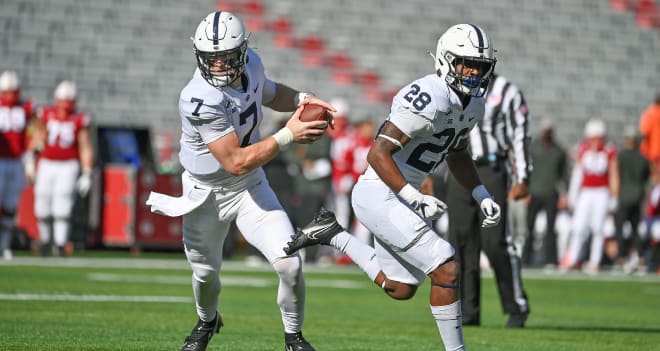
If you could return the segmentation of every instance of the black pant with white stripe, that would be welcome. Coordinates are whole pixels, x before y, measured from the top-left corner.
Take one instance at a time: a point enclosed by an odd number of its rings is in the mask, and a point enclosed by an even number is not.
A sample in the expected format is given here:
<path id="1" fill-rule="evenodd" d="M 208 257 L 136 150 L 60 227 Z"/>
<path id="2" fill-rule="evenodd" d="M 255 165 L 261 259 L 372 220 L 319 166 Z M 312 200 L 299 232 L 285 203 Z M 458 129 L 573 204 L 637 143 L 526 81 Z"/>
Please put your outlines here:
<path id="1" fill-rule="evenodd" d="M 527 298 L 522 286 L 520 257 L 515 253 L 510 234 L 506 227 L 507 210 L 506 204 L 508 176 L 502 160 L 498 165 L 477 165 L 477 170 L 481 180 L 500 206 L 502 210 L 502 220 L 498 226 L 486 229 L 480 228 L 483 217 L 479 206 L 471 196 L 471 192 L 462 187 L 450 173 L 448 177 L 447 192 L 447 198 L 449 221 L 449 240 L 456 250 L 456 258 L 459 263 L 460 295 L 462 306 L 462 316 L 464 325 L 480 325 L 480 251 L 483 250 L 487 256 L 494 272 L 503 310 L 505 314 L 528 313 L 529 309 Z"/>

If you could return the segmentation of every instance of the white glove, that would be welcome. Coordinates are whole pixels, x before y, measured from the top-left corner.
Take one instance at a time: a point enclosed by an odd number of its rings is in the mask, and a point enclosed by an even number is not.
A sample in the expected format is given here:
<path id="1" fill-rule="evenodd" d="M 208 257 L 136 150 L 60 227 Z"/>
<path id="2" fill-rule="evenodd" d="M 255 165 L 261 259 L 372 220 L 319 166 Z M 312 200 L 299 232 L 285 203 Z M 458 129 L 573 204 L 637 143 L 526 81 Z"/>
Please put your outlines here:
<path id="1" fill-rule="evenodd" d="M 91 171 L 84 171 L 79 177 L 76 183 L 76 189 L 81 196 L 86 196 L 90 189 L 92 180 L 91 177 Z"/>
<path id="2" fill-rule="evenodd" d="M 618 199 L 615 197 L 610 197 L 608 203 L 608 211 L 614 213 L 612 212 L 616 212 L 618 208 Z"/>
<path id="3" fill-rule="evenodd" d="M 485 218 L 482 222 L 482 228 L 488 228 L 493 227 L 499 224 L 501 217 L 501 210 L 498 204 L 493 200 L 491 196 L 483 185 L 479 185 L 473 190 L 472 195 L 473 197 L 479 204 L 483 214 L 484 214 Z"/>
<path id="4" fill-rule="evenodd" d="M 29 151 L 24 154 L 24 168 L 25 174 L 28 180 L 33 183 L 35 179 L 36 169 L 36 165 L 35 156 L 34 152 Z"/>
<path id="5" fill-rule="evenodd" d="M 405 201 L 423 218 L 433 220 L 438 219 L 447 210 L 447 206 L 445 203 L 433 196 L 425 195 L 421 193 L 409 184 L 406 184 L 398 194 Z"/>

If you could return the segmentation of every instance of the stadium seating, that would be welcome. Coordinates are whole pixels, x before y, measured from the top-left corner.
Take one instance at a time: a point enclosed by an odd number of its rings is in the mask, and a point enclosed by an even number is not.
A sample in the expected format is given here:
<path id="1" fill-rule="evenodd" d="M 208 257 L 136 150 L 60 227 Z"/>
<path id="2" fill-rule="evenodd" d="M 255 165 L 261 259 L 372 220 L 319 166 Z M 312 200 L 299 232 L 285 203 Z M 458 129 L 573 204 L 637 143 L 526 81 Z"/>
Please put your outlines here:
<path id="1" fill-rule="evenodd" d="M 334 1 L 310 0 L 301 5 L 293 0 L 259 0 L 201 1 L 195 6 L 176 0 L 107 1 L 61 0 L 52 3 L 35 0 L 11 0 L 3 2 L 0 18 L 0 69 L 17 69 L 24 83 L 25 94 L 34 98 L 38 104 L 50 103 L 54 86 L 62 79 L 73 79 L 79 84 L 81 109 L 91 111 L 97 123 L 147 126 L 168 130 L 178 129 L 177 97 L 195 67 L 190 36 L 200 19 L 215 8 L 241 13 L 252 31 L 251 46 L 263 55 L 267 72 L 272 78 L 328 98 L 339 96 L 348 98 L 356 114 L 369 114 L 382 120 L 387 114 L 389 99 L 400 86 L 419 76 L 432 73 L 433 63 L 426 51 L 434 51 L 438 35 L 447 27 L 458 22 L 477 23 L 490 32 L 498 52 L 497 70 L 517 82 L 525 91 L 535 127 L 543 115 L 557 120 L 560 139 L 571 144 L 579 138 L 583 122 L 594 116 L 600 116 L 610 123 L 614 138 L 621 125 L 635 123 L 640 113 L 659 91 L 660 71 L 660 36 L 652 17 L 645 29 L 638 26 L 648 12 L 638 4 L 657 5 L 654 1 L 533 0 L 504 2 L 481 0 L 466 2 L 458 0 L 443 1 L 411 0 L 404 3 L 390 0 Z M 344 55 L 339 65 L 338 54 Z"/>

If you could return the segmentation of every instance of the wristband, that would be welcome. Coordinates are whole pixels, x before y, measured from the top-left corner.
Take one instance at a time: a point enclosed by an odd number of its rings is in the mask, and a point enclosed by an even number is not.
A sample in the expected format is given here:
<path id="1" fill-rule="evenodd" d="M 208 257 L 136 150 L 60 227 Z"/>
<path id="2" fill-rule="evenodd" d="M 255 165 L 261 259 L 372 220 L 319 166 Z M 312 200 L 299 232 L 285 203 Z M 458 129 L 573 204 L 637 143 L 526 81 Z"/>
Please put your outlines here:
<path id="1" fill-rule="evenodd" d="M 480 185 L 476 187 L 475 187 L 472 192 L 472 197 L 480 204 L 482 200 L 486 199 L 487 198 L 492 198 L 491 194 L 488 192 L 484 185 Z"/>
<path id="2" fill-rule="evenodd" d="M 274 134 L 272 136 L 275 140 L 280 148 L 293 142 L 294 138 L 292 131 L 288 128 L 284 127 Z"/>
<path id="3" fill-rule="evenodd" d="M 294 96 L 294 105 L 297 107 L 300 103 L 301 102 L 309 96 L 314 95 L 310 93 L 300 92 Z"/>
<path id="4" fill-rule="evenodd" d="M 403 199 L 409 204 L 413 204 L 414 202 L 418 200 L 421 195 L 421 193 L 408 183 L 399 191 L 398 196 L 399 196 Z"/>

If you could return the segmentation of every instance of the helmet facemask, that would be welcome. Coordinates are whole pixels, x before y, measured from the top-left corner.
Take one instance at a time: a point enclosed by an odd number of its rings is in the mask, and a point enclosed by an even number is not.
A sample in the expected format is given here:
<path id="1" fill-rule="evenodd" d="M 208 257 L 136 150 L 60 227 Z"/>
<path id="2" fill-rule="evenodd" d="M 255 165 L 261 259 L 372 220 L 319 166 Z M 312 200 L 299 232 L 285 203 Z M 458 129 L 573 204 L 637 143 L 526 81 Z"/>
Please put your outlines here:
<path id="1" fill-rule="evenodd" d="M 447 52 L 444 56 L 449 68 L 445 78 L 448 84 L 461 93 L 474 97 L 479 97 L 483 96 L 487 88 L 490 79 L 494 70 L 496 60 L 484 58 L 455 56 L 451 52 Z M 468 75 L 464 75 L 456 69 L 459 66 L 463 67 L 476 68 L 480 74 L 478 76 Z"/>
<path id="2" fill-rule="evenodd" d="M 213 52 L 204 52 L 194 47 L 194 51 L 197 59 L 197 64 L 204 79 L 210 84 L 215 87 L 221 87 L 228 86 L 241 76 L 245 69 L 247 61 L 247 39 L 238 47 L 233 49 Z"/>

